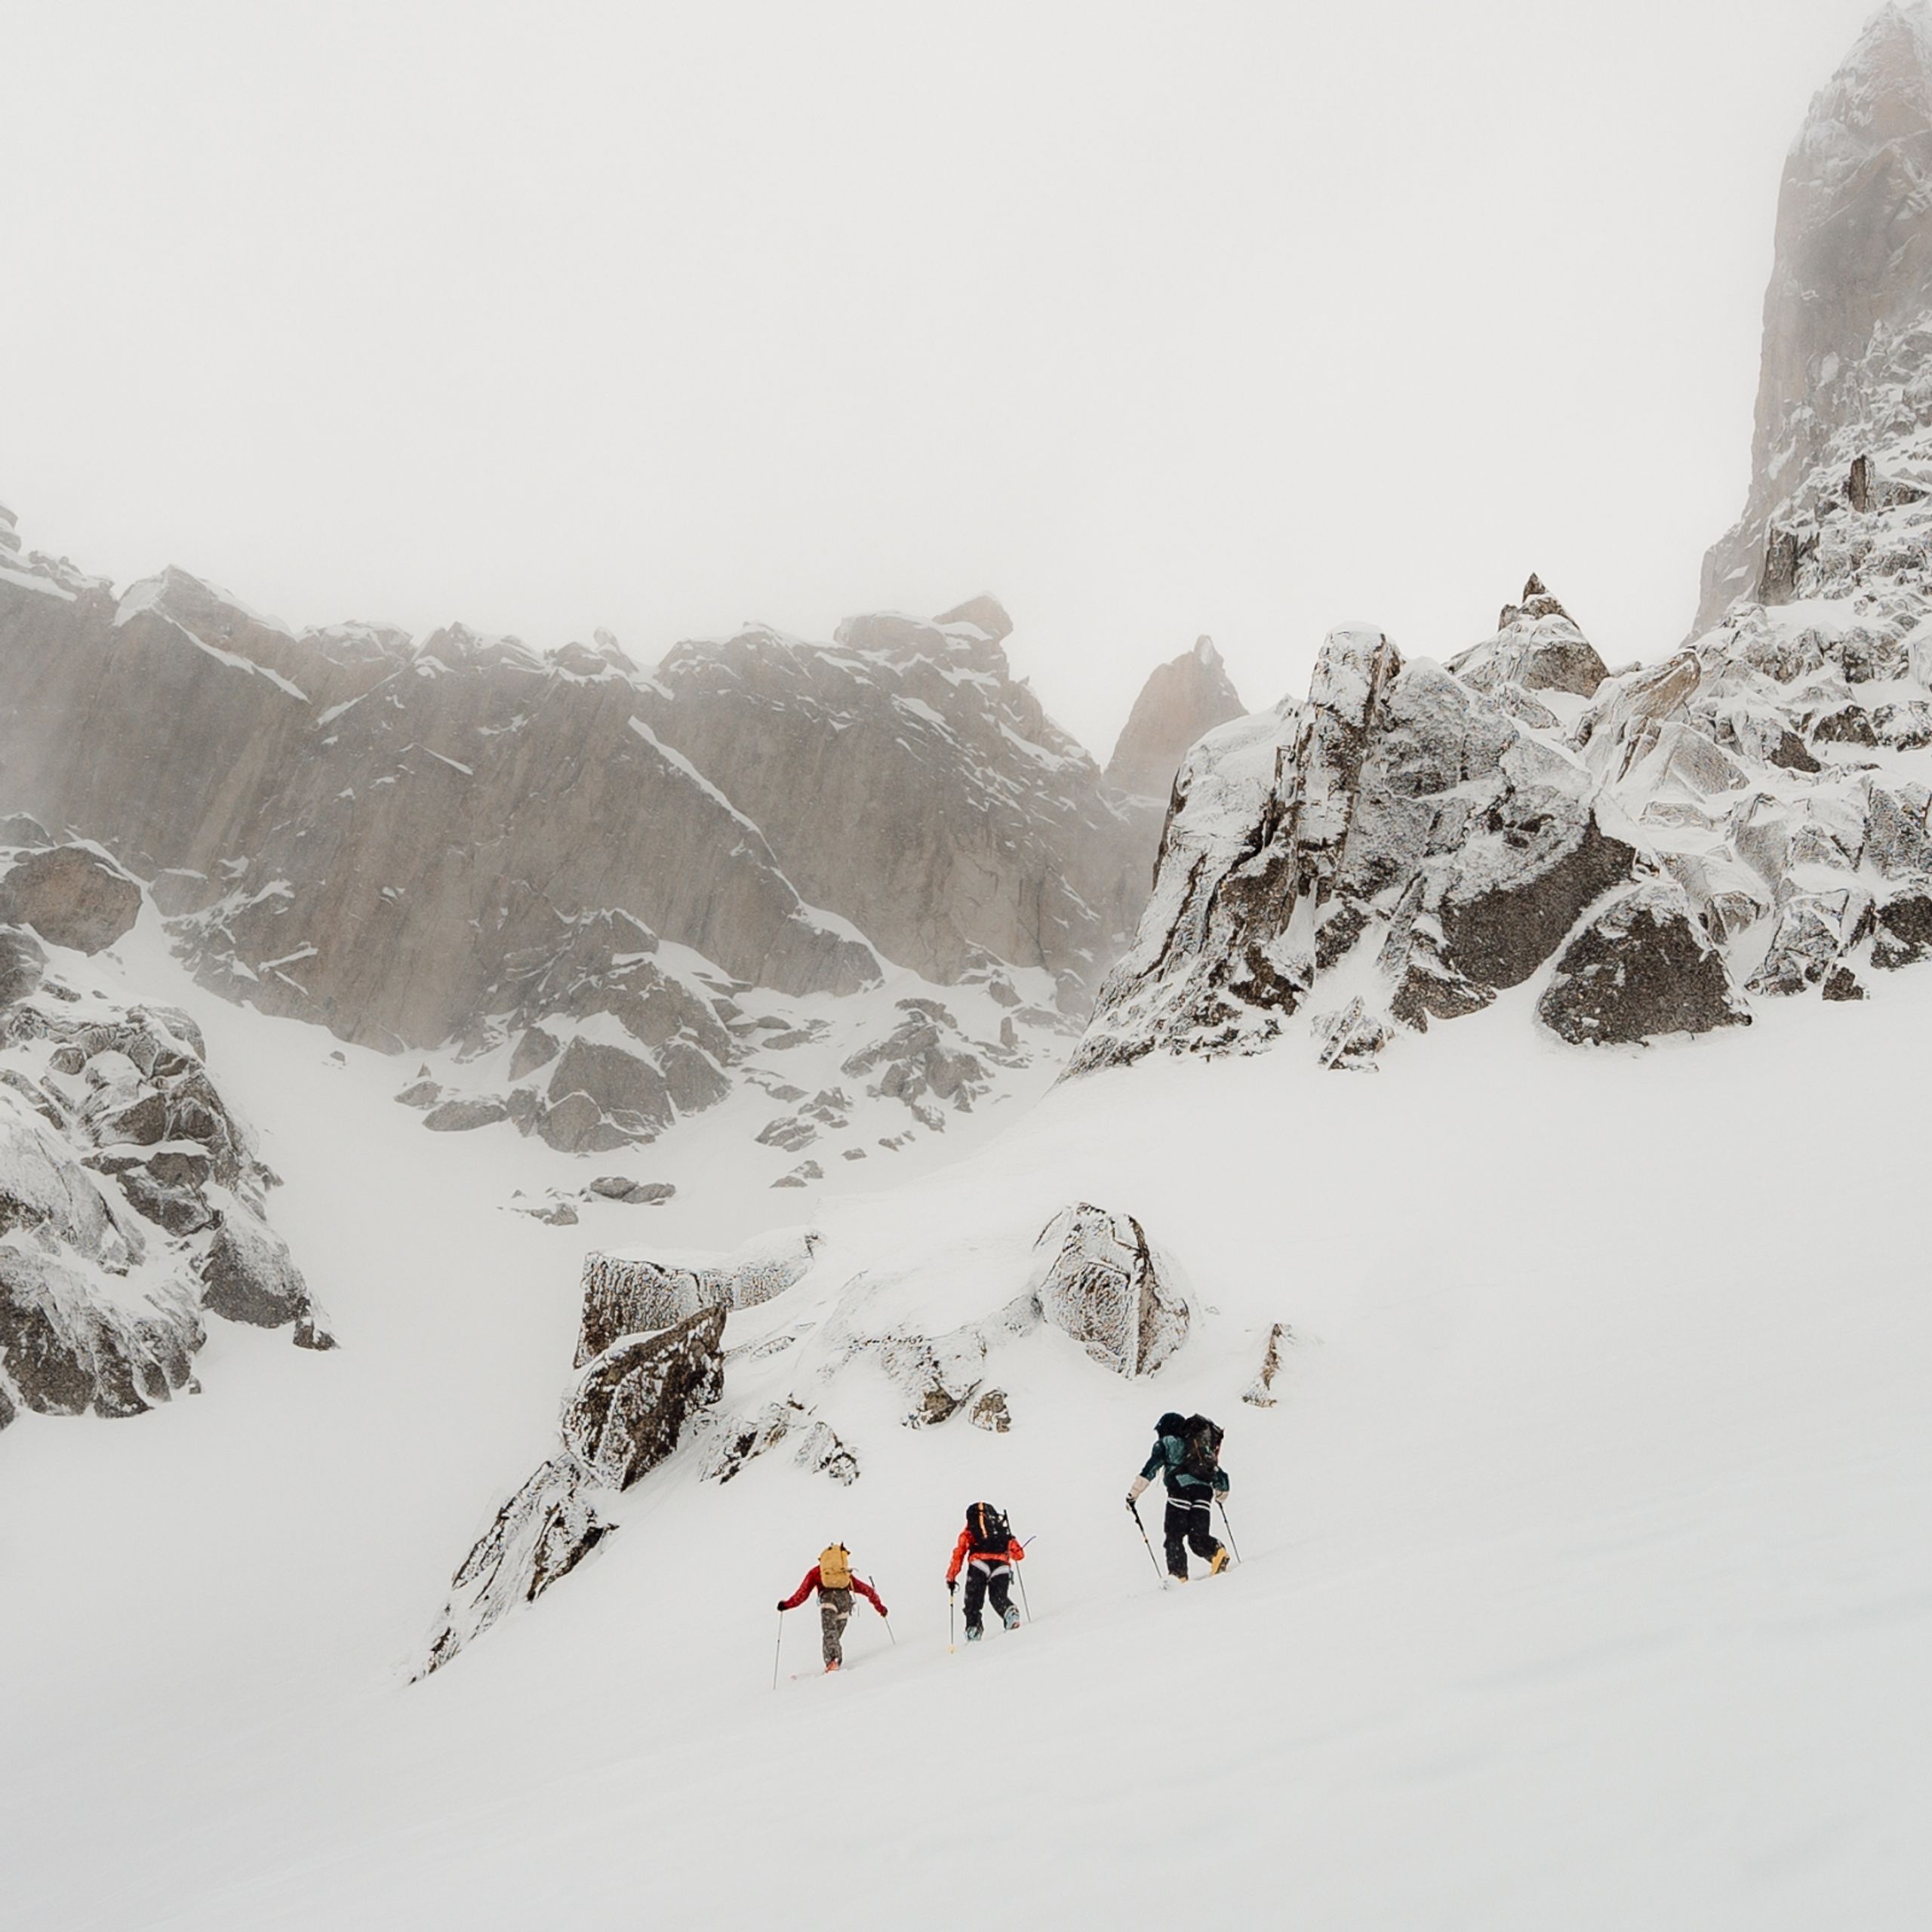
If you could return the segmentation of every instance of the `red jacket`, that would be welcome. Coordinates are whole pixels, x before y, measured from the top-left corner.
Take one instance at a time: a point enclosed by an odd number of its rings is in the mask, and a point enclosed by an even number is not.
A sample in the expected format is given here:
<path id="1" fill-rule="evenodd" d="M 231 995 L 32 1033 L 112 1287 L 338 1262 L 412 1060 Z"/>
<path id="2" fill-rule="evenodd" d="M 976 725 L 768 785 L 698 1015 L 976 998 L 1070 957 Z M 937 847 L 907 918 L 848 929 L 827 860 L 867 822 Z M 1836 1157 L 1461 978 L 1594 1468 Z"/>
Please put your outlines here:
<path id="1" fill-rule="evenodd" d="M 795 1592 L 780 1606 L 784 1611 L 796 1607 L 814 1590 L 824 1590 L 820 1567 L 815 1564 L 807 1574 Z M 882 1617 L 889 1614 L 871 1586 L 854 1573 L 851 1589 L 866 1598 Z"/>
<path id="2" fill-rule="evenodd" d="M 1024 1547 L 1016 1540 L 1011 1540 L 1003 1555 L 988 1551 L 972 1551 L 971 1530 L 962 1531 L 955 1545 L 946 1581 L 950 1583 L 955 1582 L 970 1552 L 976 1560 L 992 1562 L 1017 1562 L 1024 1559 Z"/>

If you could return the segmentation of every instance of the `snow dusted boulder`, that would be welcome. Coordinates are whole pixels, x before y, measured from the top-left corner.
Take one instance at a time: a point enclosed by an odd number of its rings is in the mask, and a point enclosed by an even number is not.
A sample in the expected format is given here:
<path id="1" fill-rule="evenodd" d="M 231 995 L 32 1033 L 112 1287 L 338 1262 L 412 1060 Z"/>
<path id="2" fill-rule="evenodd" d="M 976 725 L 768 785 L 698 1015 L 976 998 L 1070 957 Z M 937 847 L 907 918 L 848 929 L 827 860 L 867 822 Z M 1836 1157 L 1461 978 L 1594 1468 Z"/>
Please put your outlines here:
<path id="1" fill-rule="evenodd" d="M 1035 1246 L 1041 1260 L 1030 1285 L 1044 1320 L 1083 1345 L 1093 1358 L 1125 1378 L 1155 1373 L 1186 1339 L 1190 1313 L 1171 1262 L 1158 1256 L 1135 1219 L 1081 1202 L 1063 1210 L 1043 1229 Z"/>
<path id="2" fill-rule="evenodd" d="M 586 1367 L 565 1407 L 561 1429 L 565 1447 L 600 1481 L 614 1489 L 625 1490 L 674 1451 L 688 1422 L 715 1402 L 722 1387 L 721 1340 L 727 1310 L 714 1305 L 654 1335 L 625 1337 Z"/>
<path id="3" fill-rule="evenodd" d="M 809 1271 L 822 1238 L 815 1230 L 793 1228 L 767 1234 L 727 1255 L 667 1255 L 655 1259 L 592 1251 L 585 1259 L 582 1277 L 583 1309 L 575 1363 L 580 1368 L 622 1337 L 662 1330 L 707 1309 L 739 1309 L 757 1306 L 786 1291 Z"/>
<path id="4" fill-rule="evenodd" d="M 253 1213 L 238 1203 L 221 1215 L 217 1230 L 200 1265 L 202 1307 L 226 1319 L 248 1325 L 275 1329 L 313 1316 L 307 1285 L 284 1242 Z"/>
<path id="5" fill-rule="evenodd" d="M 1638 1044 L 1672 1033 L 1701 1034 L 1721 1026 L 1750 1024 L 1749 1011 L 1734 986 L 1724 958 L 1696 921 L 1682 888 L 1671 880 L 1652 880 L 1631 887 L 1594 915 L 1564 949 L 1537 1010 L 1540 1021 L 1563 1039 L 1577 1044 Z"/>
<path id="6" fill-rule="evenodd" d="M 90 954 L 100 952 L 124 937 L 137 920 L 143 900 L 137 881 L 98 848 L 66 844 L 17 856 L 0 875 L 0 923 L 29 926 L 46 942 Z"/>
<path id="7" fill-rule="evenodd" d="M 580 1038 L 573 1040 L 558 1063 L 548 1084 L 548 1094 L 553 1108 L 569 1096 L 583 1095 L 628 1139 L 648 1140 L 672 1124 L 675 1114 L 669 1087 L 660 1071 L 640 1054 L 614 1044 L 599 1044 Z"/>
<path id="8" fill-rule="evenodd" d="M 586 1493 L 591 1479 L 573 1457 L 564 1454 L 543 1464 L 500 1509 L 455 1574 L 450 1598 L 417 1678 L 441 1668 L 518 1604 L 531 1603 L 574 1568 L 615 1527 L 598 1516 Z"/>
<path id="9" fill-rule="evenodd" d="M 1190 651 L 1153 671 L 1137 698 L 1106 767 L 1106 778 L 1124 792 L 1165 801 L 1180 764 L 1189 748 L 1208 731 L 1244 715 L 1244 710 L 1211 638 L 1203 635 Z"/>

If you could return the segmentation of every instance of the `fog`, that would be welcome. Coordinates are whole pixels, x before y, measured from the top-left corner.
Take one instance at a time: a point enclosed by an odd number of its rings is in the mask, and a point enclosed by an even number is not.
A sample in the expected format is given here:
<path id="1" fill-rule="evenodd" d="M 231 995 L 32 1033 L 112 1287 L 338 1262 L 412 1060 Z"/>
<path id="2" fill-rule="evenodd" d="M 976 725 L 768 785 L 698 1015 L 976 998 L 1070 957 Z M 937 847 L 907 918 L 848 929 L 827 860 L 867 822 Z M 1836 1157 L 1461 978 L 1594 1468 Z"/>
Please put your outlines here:
<path id="1" fill-rule="evenodd" d="M 1251 705 L 1297 686 L 1330 624 L 1367 617 L 1414 651 L 1443 656 L 1481 635 L 1532 568 L 1548 579 L 1613 665 L 1673 648 L 1693 615 L 1700 556 L 1741 506 L 1778 174 L 1808 100 L 1855 38 L 1867 0 L 1221 5 L 380 6 L 0 6 L 1 491 L 28 542 L 124 580 L 174 561 L 297 625 L 361 615 L 425 628 L 453 617 L 551 645 L 608 626 L 641 658 L 752 618 L 818 637 L 849 611 L 937 608 L 990 589 L 1017 619 L 1011 653 L 1056 714 L 1103 758 L 1147 669 L 1210 632 Z"/>

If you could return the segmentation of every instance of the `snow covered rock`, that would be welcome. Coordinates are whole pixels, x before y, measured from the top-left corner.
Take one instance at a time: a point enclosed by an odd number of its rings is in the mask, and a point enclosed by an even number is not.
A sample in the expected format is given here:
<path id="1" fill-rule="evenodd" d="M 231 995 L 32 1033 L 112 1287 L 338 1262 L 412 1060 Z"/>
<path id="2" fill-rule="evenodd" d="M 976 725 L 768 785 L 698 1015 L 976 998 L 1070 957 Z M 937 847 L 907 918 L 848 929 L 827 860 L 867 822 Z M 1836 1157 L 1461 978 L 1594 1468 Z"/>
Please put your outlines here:
<path id="1" fill-rule="evenodd" d="M 750 1462 L 788 1441 L 792 1446 L 792 1465 L 808 1472 L 823 1474 L 844 1487 L 858 1480 L 859 1459 L 829 1426 L 794 1398 L 771 1404 L 752 1418 L 721 1415 L 714 1410 L 699 1420 L 700 1477 L 722 1484 L 733 1480 Z"/>
<path id="2" fill-rule="evenodd" d="M 1107 780 L 1127 793 L 1153 798 L 1164 804 L 1183 756 L 1197 740 L 1213 728 L 1241 716 L 1244 710 L 1211 638 L 1202 635 L 1190 651 L 1155 669 L 1138 696 L 1105 770 Z"/>
<path id="3" fill-rule="evenodd" d="M 1171 1263 L 1158 1257 L 1137 1220 L 1082 1202 L 1063 1210 L 1043 1229 L 1035 1244 L 1041 1261 L 1030 1286 L 1045 1321 L 1083 1345 L 1094 1360 L 1128 1378 L 1155 1372 L 1186 1340 L 1190 1312 Z"/>
<path id="4" fill-rule="evenodd" d="M 93 955 L 114 944 L 131 929 L 140 914 L 142 897 L 140 884 L 105 853 L 89 846 L 65 844 L 17 856 L 0 875 L 0 924 L 29 926 L 49 943 Z"/>
<path id="5" fill-rule="evenodd" d="M 787 1229 L 762 1236 L 731 1254 L 721 1256 L 665 1256 L 659 1260 L 592 1251 L 585 1259 L 582 1276 L 583 1309 L 575 1361 L 580 1368 L 623 1336 L 662 1330 L 712 1306 L 732 1310 L 757 1306 L 786 1291 L 810 1270 L 822 1238 L 813 1229 Z"/>
<path id="6" fill-rule="evenodd" d="M 1337 986 L 1339 1003 L 1312 1011 L 1321 1051 L 1336 1065 L 1359 1057 L 1363 1043 L 1388 1038 L 1390 1020 L 1414 1027 L 1475 1010 L 1529 977 L 1556 951 L 1583 908 L 1630 873 L 1634 848 L 1603 829 L 1594 807 L 1599 782 L 1553 733 L 1538 733 L 1493 698 L 1426 660 L 1410 665 L 1382 633 L 1357 629 L 1331 633 L 1317 663 L 1308 700 L 1222 727 L 1193 748 L 1177 780 L 1153 897 L 1134 946 L 1109 980 L 1072 1064 L 1075 1070 L 1129 1062 L 1151 1051 L 1253 1051 L 1273 1041 L 1321 980 Z"/>
<path id="7" fill-rule="evenodd" d="M 212 1241 L 200 1264 L 202 1307 L 230 1321 L 270 1329 L 290 1324 L 313 1315 L 307 1287 L 285 1243 L 250 1212 L 239 1210 L 223 1215 Z"/>
<path id="8" fill-rule="evenodd" d="M 674 1451 L 688 1422 L 716 1401 L 722 1385 L 721 1342 L 727 1310 L 713 1305 L 654 1335 L 625 1337 L 600 1354 L 584 1370 L 565 1407 L 561 1428 L 565 1447 L 598 1480 L 613 1489 L 625 1490 Z"/>
<path id="9" fill-rule="evenodd" d="M 9 1390 L 23 1407 L 47 1416 L 74 1416 L 88 1411 L 106 1417 L 125 1417 L 158 1405 L 192 1382 L 191 1360 L 206 1340 L 191 1300 L 177 1282 L 135 1296 L 128 1303 L 97 1292 L 87 1274 L 39 1249 L 0 1241 L 0 1393 Z"/>
<path id="10" fill-rule="evenodd" d="M 1586 699 L 1593 697 L 1608 675 L 1603 661 L 1564 608 L 1536 575 L 1527 581 L 1520 604 L 1504 605 L 1498 619 L 1498 635 L 1451 660 L 1448 668 L 1475 689 L 1492 694 L 1512 685 L 1523 694 L 1556 691 Z"/>
<path id="11" fill-rule="evenodd" d="M 572 1457 L 564 1454 L 543 1464 L 503 1506 L 456 1573 L 449 1601 L 417 1675 L 418 1679 L 441 1667 L 518 1604 L 531 1602 L 569 1573 L 611 1533 L 614 1526 L 598 1516 L 586 1491 L 592 1479 Z"/>
<path id="12" fill-rule="evenodd" d="M 1541 1022 L 1565 1041 L 1580 1044 L 1637 1044 L 1672 1033 L 1700 1034 L 1717 1027 L 1751 1023 L 1749 1011 L 1732 981 L 1724 958 L 1694 919 L 1682 888 L 1668 879 L 1632 885 L 1589 920 L 1564 947 L 1537 1009 Z"/>

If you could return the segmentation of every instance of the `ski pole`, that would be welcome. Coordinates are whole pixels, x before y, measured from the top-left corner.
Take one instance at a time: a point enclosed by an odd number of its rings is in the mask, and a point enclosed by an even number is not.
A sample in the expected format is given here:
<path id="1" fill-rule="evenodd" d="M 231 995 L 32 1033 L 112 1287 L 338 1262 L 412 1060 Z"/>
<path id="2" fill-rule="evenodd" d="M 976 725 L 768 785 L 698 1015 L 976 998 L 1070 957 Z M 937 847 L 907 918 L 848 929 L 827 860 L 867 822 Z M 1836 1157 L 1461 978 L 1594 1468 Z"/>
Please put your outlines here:
<path id="1" fill-rule="evenodd" d="M 1220 1509 L 1229 1546 L 1237 1564 L 1242 1561 L 1233 1535 L 1223 1500 L 1217 1496 L 1217 1501 Z"/>
<path id="2" fill-rule="evenodd" d="M 893 1632 L 888 1619 L 881 1610 L 881 1614 L 892 1644 L 896 1647 L 896 1635 Z M 867 1581 L 877 1596 L 875 1578 L 868 1578 Z"/>
<path id="3" fill-rule="evenodd" d="M 781 1611 L 779 1614 L 777 1640 L 774 1651 L 774 1664 L 772 1689 L 775 1692 L 778 1688 L 783 1626 L 783 1614 Z"/>
<path id="4" fill-rule="evenodd" d="M 1166 1576 L 1153 1552 L 1137 1506 L 1137 1500 L 1128 1500 L 1128 1506 L 1138 1527 L 1152 1564 L 1165 1586 Z"/>
<path id="5" fill-rule="evenodd" d="M 949 1583 L 948 1586 L 949 1610 L 949 1654 L 957 1652 L 955 1632 L 955 1598 L 953 1587 Z"/>
<path id="6" fill-rule="evenodd" d="M 1030 1625 L 1032 1620 L 1029 1601 L 1028 1598 L 1023 1573 L 1019 1564 L 1016 1563 L 1010 1566 L 1015 1581 L 1018 1583 L 1026 1620 Z"/>

